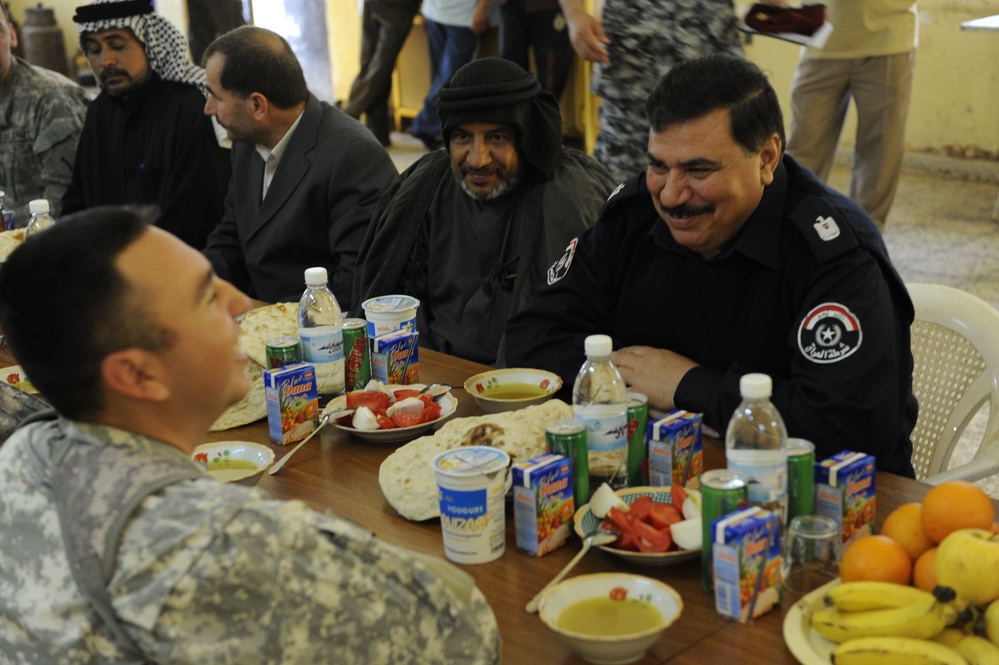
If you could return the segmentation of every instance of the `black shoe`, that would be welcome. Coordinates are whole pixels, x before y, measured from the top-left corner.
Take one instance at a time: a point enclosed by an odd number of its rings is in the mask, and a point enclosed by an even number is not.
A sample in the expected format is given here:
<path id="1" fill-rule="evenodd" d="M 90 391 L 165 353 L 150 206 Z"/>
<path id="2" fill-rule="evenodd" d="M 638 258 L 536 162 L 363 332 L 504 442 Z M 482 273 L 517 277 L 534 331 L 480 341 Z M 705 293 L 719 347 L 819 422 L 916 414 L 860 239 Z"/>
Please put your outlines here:
<path id="1" fill-rule="evenodd" d="M 443 139 L 441 134 L 432 134 L 415 132 L 411 131 L 412 135 L 424 143 L 428 151 L 434 151 L 444 147 Z"/>

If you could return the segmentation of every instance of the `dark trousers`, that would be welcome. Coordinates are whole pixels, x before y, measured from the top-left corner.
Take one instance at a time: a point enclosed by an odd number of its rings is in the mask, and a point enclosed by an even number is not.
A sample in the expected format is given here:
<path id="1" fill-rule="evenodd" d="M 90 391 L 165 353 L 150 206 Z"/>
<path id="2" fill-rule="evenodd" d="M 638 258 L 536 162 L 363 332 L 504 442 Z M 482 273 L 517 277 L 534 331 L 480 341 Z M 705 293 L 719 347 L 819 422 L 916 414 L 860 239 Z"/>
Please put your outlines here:
<path id="1" fill-rule="evenodd" d="M 527 13 L 522 0 L 509 0 L 500 6 L 500 56 L 516 63 L 525 69 L 529 69 L 529 49 L 533 44 L 539 83 L 559 100 L 570 76 L 574 54 L 565 19 L 560 9 L 550 9 Z"/>
<path id="2" fill-rule="evenodd" d="M 244 24 L 242 0 L 187 0 L 187 6 L 189 21 L 189 41 L 193 61 L 200 64 L 203 53 L 210 43 L 219 36 Z"/>
<path id="3" fill-rule="evenodd" d="M 477 57 L 480 43 L 479 37 L 470 28 L 443 24 L 425 18 L 431 69 L 431 86 L 421 111 L 414 119 L 410 128 L 412 133 L 432 136 L 441 133 L 441 123 L 437 113 L 437 97 L 440 86 L 447 82 L 457 70 Z"/>
<path id="4" fill-rule="evenodd" d="M 388 103 L 391 91 L 392 74 L 398 55 L 406 40 L 419 7 L 419 2 L 381 2 L 369 0 L 364 3 L 362 18 L 362 34 L 359 72 L 353 84 L 348 98 L 342 108 L 349 115 L 357 119 L 364 113 L 366 125 L 383 144 L 387 144 L 392 124 L 389 119 Z"/>

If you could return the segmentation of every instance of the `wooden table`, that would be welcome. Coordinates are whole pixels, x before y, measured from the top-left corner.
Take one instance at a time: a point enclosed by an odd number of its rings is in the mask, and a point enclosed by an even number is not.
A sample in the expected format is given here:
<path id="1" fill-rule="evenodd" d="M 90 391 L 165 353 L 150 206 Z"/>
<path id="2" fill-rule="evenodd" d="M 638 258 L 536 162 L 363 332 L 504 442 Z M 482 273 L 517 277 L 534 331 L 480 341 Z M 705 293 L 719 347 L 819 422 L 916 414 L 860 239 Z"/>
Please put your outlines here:
<path id="1" fill-rule="evenodd" d="M 329 426 L 307 445 L 275 476 L 262 475 L 256 485 L 280 499 L 300 499 L 319 510 L 329 510 L 366 526 L 387 541 L 444 558 L 442 535 L 438 520 L 415 524 L 400 517 L 383 497 L 376 480 L 380 463 L 396 446 L 362 441 Z M 713 597 L 702 591 L 699 559 L 663 569 L 632 565 L 603 551 L 593 550 L 571 575 L 607 571 L 629 572 L 656 578 L 677 589 L 685 603 L 681 617 L 639 663 L 703 664 L 708 663 L 773 664 L 797 662 L 785 646 L 782 635 L 783 614 L 795 599 L 787 597 L 781 610 L 772 612 L 745 626 L 721 618 L 715 611 Z M 503 639 L 503 662 L 507 664 L 549 663 L 556 665 L 583 663 L 534 615 L 527 615 L 523 606 L 579 551 L 579 539 L 540 559 L 516 550 L 513 515 L 507 506 L 507 552 L 498 560 L 485 564 L 460 566 L 473 576 L 496 612 Z M 481 365 L 421 349 L 421 381 L 439 381 L 455 386 L 459 416 L 481 414 L 473 399 L 460 388 L 468 377 L 485 369 Z M 886 473 L 877 474 L 878 522 L 899 504 L 919 500 L 930 486 Z M 237 439 L 268 443 L 265 422 L 212 435 L 215 440 Z M 718 440 L 705 441 L 706 468 L 724 466 L 724 449 Z M 279 457 L 287 448 L 275 446 Z"/>

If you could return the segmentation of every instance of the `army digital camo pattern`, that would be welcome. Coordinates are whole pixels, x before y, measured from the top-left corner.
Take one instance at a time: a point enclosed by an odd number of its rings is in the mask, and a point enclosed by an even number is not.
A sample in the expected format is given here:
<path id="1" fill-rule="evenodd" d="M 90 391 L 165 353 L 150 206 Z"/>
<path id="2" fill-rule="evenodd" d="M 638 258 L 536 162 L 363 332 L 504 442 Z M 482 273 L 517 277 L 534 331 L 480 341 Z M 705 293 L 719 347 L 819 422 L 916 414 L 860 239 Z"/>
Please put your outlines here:
<path id="1" fill-rule="evenodd" d="M 592 92 L 601 97 L 600 129 L 593 156 L 620 182 L 645 169 L 649 127 L 644 110 L 645 100 L 661 76 L 678 63 L 709 54 L 727 52 L 741 55 L 740 38 L 732 0 L 606 0 L 601 21 L 603 29 L 610 40 L 608 47 L 610 63 L 594 65 L 591 83 Z"/>
<path id="2" fill-rule="evenodd" d="M 71 181 L 77 143 L 82 129 L 89 98 L 85 90 L 60 74 L 34 66 L 19 58 L 13 58 L 8 78 L 0 88 L 0 188 L 5 192 L 5 208 L 14 210 L 17 226 L 24 227 L 29 220 L 28 205 L 31 199 L 48 199 L 54 217 L 58 217 L 63 194 Z"/>
<path id="3" fill-rule="evenodd" d="M 317 513 L 300 502 L 275 501 L 259 490 L 220 483 L 206 477 L 177 482 L 145 498 L 123 528 L 116 554 L 109 559 L 106 588 L 116 619 L 143 656 L 127 657 L 127 645 L 118 644 L 74 579 L 63 535 L 79 533 L 78 524 L 61 524 L 57 502 L 74 514 L 93 517 L 102 506 L 115 516 L 108 488 L 128 480 L 120 477 L 122 465 L 106 463 L 109 456 L 129 461 L 146 455 L 153 464 L 173 456 L 174 469 L 186 463 L 174 448 L 132 433 L 59 419 L 23 426 L 0 449 L 0 662 L 24 664 L 79 663 L 206 663 L 483 664 L 499 662 L 500 642 L 494 615 L 469 576 L 446 562 L 383 543 L 358 526 L 337 517 Z M 57 480 L 75 473 L 56 462 L 60 448 L 78 452 L 77 445 L 95 454 L 67 454 L 86 482 Z M 99 536 L 90 538 L 100 555 Z"/>

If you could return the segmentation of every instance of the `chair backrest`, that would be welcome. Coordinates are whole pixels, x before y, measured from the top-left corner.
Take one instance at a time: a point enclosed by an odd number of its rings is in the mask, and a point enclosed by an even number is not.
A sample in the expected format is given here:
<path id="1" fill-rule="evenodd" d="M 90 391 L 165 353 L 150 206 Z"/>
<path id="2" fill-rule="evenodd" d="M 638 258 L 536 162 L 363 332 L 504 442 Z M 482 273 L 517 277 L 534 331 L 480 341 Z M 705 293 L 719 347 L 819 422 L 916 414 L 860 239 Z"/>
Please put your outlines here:
<path id="1" fill-rule="evenodd" d="M 999 312 L 986 302 L 970 293 L 942 285 L 913 283 L 906 285 L 915 307 L 915 320 L 911 329 L 911 346 L 914 359 L 913 390 L 919 405 L 918 419 L 912 434 L 913 449 L 912 462 L 917 477 L 936 484 L 952 478 L 976 480 L 999 472 Z M 956 447 L 969 422 L 985 403 L 989 403 L 989 418 L 983 439 L 971 462 L 946 472 Z"/>

